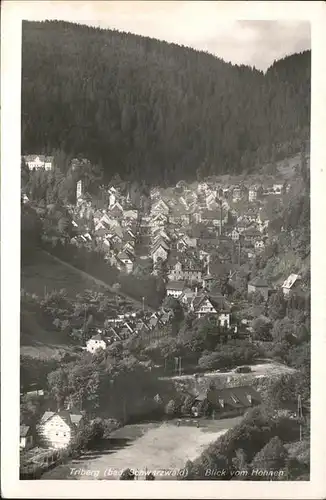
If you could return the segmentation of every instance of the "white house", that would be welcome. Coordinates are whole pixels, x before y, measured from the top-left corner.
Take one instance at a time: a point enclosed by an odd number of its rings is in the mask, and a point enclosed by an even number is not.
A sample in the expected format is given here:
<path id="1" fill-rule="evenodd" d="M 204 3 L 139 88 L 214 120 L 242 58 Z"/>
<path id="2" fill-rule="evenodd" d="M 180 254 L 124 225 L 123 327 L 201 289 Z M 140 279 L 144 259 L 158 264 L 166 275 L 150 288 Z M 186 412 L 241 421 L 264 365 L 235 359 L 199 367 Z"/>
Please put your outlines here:
<path id="1" fill-rule="evenodd" d="M 33 447 L 33 436 L 31 431 L 31 427 L 26 425 L 20 425 L 20 449 L 23 449 L 27 450 Z"/>
<path id="2" fill-rule="evenodd" d="M 254 246 L 256 250 L 263 250 L 265 248 L 265 244 L 263 240 L 259 240 L 255 241 L 255 242 Z"/>
<path id="3" fill-rule="evenodd" d="M 234 241 L 238 241 L 240 237 L 240 234 L 238 230 L 237 229 L 233 229 L 231 233 L 231 239 Z"/>
<path id="4" fill-rule="evenodd" d="M 29 202 L 30 201 L 27 195 L 25 194 L 27 193 L 24 193 L 21 198 L 23 203 L 25 204 Z"/>
<path id="5" fill-rule="evenodd" d="M 294 290 L 298 285 L 301 279 L 301 276 L 296 274 L 291 274 L 284 282 L 282 286 L 283 293 L 285 296 L 289 296 Z"/>
<path id="6" fill-rule="evenodd" d="M 238 202 L 241 198 L 241 189 L 238 187 L 234 187 L 233 191 L 233 195 L 232 196 L 233 202 Z"/>
<path id="7" fill-rule="evenodd" d="M 26 164 L 30 170 L 36 170 L 40 169 L 51 170 L 53 167 L 54 157 L 52 156 L 40 155 L 25 155 L 23 157 Z"/>
<path id="8" fill-rule="evenodd" d="M 274 194 L 281 194 L 282 192 L 283 185 L 281 184 L 273 184 L 273 190 Z"/>
<path id="9" fill-rule="evenodd" d="M 43 414 L 38 428 L 38 432 L 43 444 L 49 447 L 58 449 L 67 447 L 73 438 L 83 418 L 81 413 L 76 410 L 62 410 L 57 412 L 47 411 Z"/>
<path id="10" fill-rule="evenodd" d="M 249 187 L 248 196 L 249 202 L 252 202 L 256 200 L 257 198 L 257 188 L 255 187 L 251 187 L 250 189 Z"/>
<path id="11" fill-rule="evenodd" d="M 133 270 L 133 261 L 128 251 L 121 251 L 117 256 L 118 259 L 124 264 L 125 268 L 125 270 L 128 274 L 132 272 Z"/>
<path id="12" fill-rule="evenodd" d="M 206 182 L 202 182 L 198 184 L 198 188 L 197 189 L 199 193 L 201 193 L 205 192 L 208 188 L 208 184 Z"/>
<path id="13" fill-rule="evenodd" d="M 86 350 L 91 353 L 94 353 L 98 348 L 106 349 L 106 343 L 101 334 L 99 333 L 90 338 L 87 342 L 86 346 Z"/>

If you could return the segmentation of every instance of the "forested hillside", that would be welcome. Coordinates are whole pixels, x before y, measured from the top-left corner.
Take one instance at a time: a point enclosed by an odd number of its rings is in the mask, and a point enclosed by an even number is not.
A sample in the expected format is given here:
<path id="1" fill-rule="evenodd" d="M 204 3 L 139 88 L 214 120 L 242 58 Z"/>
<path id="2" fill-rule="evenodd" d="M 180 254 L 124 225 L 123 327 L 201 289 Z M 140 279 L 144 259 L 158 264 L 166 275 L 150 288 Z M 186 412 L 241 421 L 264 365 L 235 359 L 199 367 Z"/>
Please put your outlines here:
<path id="1" fill-rule="evenodd" d="M 257 164 L 281 158 L 299 150 L 303 141 L 309 139 L 310 105 L 310 52 L 293 55 L 274 63 L 266 74 L 245 66 L 234 66 L 209 54 L 128 33 L 99 29 L 57 21 L 23 22 L 22 65 L 22 154 L 48 152 L 59 149 L 70 155 L 81 154 L 99 164 L 108 179 L 117 171 L 123 178 L 131 180 L 142 178 L 149 182 L 171 183 L 181 179 L 191 179 L 219 173 L 238 173 L 254 169 Z"/>

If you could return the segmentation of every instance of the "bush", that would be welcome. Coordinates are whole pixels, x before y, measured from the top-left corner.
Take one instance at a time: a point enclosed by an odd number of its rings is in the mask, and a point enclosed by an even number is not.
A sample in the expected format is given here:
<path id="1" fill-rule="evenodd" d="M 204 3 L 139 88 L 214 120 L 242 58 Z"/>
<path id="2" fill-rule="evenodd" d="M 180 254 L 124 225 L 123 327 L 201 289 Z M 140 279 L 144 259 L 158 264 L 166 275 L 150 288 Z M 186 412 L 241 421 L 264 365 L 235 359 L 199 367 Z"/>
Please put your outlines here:
<path id="1" fill-rule="evenodd" d="M 174 400 L 170 400 L 167 404 L 165 408 L 165 413 L 170 416 L 174 416 L 176 414 L 177 406 L 175 401 Z"/>
<path id="2" fill-rule="evenodd" d="M 133 480 L 135 479 L 135 475 L 132 471 L 132 470 L 128 468 L 123 471 L 119 479 L 122 480 Z"/>
<path id="3" fill-rule="evenodd" d="M 255 340 L 266 341 L 270 341 L 272 338 L 271 334 L 272 324 L 267 318 L 256 318 L 252 323 L 253 333 L 253 337 Z"/>
<path id="4" fill-rule="evenodd" d="M 209 354 L 203 355 L 199 358 L 198 364 L 198 368 L 202 370 L 229 369 L 237 365 L 253 363 L 255 359 L 261 355 L 261 352 L 259 348 L 250 342 L 236 341 L 219 347 L 219 350 Z"/>

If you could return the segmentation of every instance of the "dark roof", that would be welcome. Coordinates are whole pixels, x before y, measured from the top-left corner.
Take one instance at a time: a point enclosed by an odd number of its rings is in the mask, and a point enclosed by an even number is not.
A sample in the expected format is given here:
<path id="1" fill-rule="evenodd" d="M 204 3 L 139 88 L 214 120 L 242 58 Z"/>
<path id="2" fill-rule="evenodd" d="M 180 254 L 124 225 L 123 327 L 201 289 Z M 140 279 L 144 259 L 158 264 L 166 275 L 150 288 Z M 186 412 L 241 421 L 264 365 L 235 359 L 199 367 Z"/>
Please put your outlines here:
<path id="1" fill-rule="evenodd" d="M 222 409 L 227 406 L 234 408 L 246 408 L 251 406 L 248 396 L 252 398 L 252 402 L 261 403 L 261 398 L 259 394 L 253 387 L 249 386 L 239 386 L 230 388 L 207 390 L 207 400 L 214 404 L 218 406 Z M 224 402 L 224 406 L 222 405 L 222 401 Z"/>
<path id="2" fill-rule="evenodd" d="M 196 296 L 193 301 L 193 306 L 194 310 L 198 309 L 204 301 L 208 301 L 207 300 L 212 303 L 211 299 L 209 298 L 207 294 L 202 294 Z"/>
<path id="3" fill-rule="evenodd" d="M 266 287 L 268 288 L 269 286 L 266 280 L 256 277 L 258 278 L 254 278 L 251 282 L 250 280 L 249 285 L 251 285 L 257 287 Z"/>
<path id="4" fill-rule="evenodd" d="M 24 425 L 20 425 L 20 437 L 26 437 L 28 434 L 30 430 L 30 426 Z"/>
<path id="5" fill-rule="evenodd" d="M 57 414 L 66 424 L 70 426 L 75 424 L 78 423 L 82 416 L 80 412 L 76 413 L 73 413 L 69 410 L 62 410 L 57 413 Z"/>
<path id="6" fill-rule="evenodd" d="M 218 311 L 222 311 L 229 312 L 231 309 L 229 305 L 223 296 L 219 293 L 210 292 L 208 296 L 212 304 Z"/>
<path id="7" fill-rule="evenodd" d="M 104 340 L 102 335 L 101 334 L 97 334 L 93 336 L 92 336 L 90 340 Z"/>
<path id="8" fill-rule="evenodd" d="M 167 251 L 169 250 L 169 246 L 161 237 L 155 244 L 151 251 L 151 254 L 155 253 L 159 247 L 161 247 Z"/>
<path id="9" fill-rule="evenodd" d="M 37 155 L 38 154 L 33 154 L 31 155 L 27 155 L 23 156 L 24 160 L 28 162 L 30 161 L 34 161 L 37 157 L 39 158 L 41 162 L 51 162 L 54 160 L 54 156 L 49 156 L 41 154 Z"/>
<path id="10" fill-rule="evenodd" d="M 243 231 L 242 235 L 243 234 L 245 236 L 261 236 L 261 232 L 257 229 L 253 228 L 248 228 L 247 230 Z"/>
<path id="11" fill-rule="evenodd" d="M 166 285 L 166 289 L 178 290 L 182 291 L 183 290 L 185 286 L 185 282 L 183 281 L 171 281 Z"/>
<path id="12" fill-rule="evenodd" d="M 202 214 L 202 219 L 207 220 L 219 220 L 221 216 L 221 214 L 220 210 L 205 210 Z M 223 216 L 223 211 L 222 213 L 222 218 Z"/>

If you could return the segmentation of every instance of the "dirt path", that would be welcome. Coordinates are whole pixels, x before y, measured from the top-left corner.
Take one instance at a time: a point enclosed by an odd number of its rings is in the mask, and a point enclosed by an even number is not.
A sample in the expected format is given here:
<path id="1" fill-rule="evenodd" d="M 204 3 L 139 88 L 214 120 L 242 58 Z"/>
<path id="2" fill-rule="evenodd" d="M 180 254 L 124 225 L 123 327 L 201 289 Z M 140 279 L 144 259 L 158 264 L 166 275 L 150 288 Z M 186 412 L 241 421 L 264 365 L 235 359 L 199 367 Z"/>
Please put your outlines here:
<path id="1" fill-rule="evenodd" d="M 91 275 L 86 272 L 81 270 L 66 262 L 44 250 L 42 250 L 45 254 L 69 269 L 79 273 L 79 274 L 85 278 L 94 281 L 98 285 L 103 287 L 110 291 L 113 294 L 118 295 L 128 300 L 141 308 L 143 307 L 142 303 L 136 299 L 128 295 L 123 292 L 115 290 L 112 286 L 109 285 L 105 282 Z M 145 304 L 144 308 L 152 312 L 156 310 Z"/>

